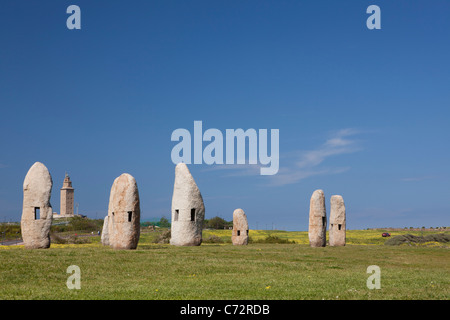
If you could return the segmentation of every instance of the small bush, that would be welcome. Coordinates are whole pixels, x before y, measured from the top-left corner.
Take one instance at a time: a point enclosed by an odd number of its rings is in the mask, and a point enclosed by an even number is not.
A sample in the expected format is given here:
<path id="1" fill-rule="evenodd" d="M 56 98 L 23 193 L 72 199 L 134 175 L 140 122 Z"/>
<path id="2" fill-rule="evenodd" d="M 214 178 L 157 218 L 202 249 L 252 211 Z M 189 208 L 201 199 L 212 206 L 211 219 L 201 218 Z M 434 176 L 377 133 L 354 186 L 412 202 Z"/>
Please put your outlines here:
<path id="1" fill-rule="evenodd" d="M 403 235 L 399 235 L 389 239 L 385 242 L 385 245 L 390 245 L 413 244 L 419 244 L 429 242 L 433 242 L 446 243 L 450 242 L 450 234 L 447 234 L 441 233 L 439 234 L 432 234 L 424 236 L 416 236 L 409 234 Z"/>
<path id="2" fill-rule="evenodd" d="M 438 234 L 431 234 L 424 237 L 424 238 L 426 241 L 427 242 L 431 241 L 443 243 L 447 243 L 450 242 L 450 234 L 447 234 L 442 233 Z"/>
<path id="3" fill-rule="evenodd" d="M 51 231 L 56 233 L 57 232 L 73 232 L 78 231 L 79 233 L 86 232 L 96 232 L 102 230 L 103 224 L 103 219 L 92 219 L 76 216 L 72 218 L 58 220 L 54 220 L 54 224 L 51 227 Z M 58 224 L 65 221 L 68 223 L 62 224 Z"/>
<path id="4" fill-rule="evenodd" d="M 51 233 L 50 238 L 51 236 L 51 243 L 60 244 L 64 244 L 68 243 L 66 238 L 63 238 L 58 235 L 55 233 Z"/>
<path id="5" fill-rule="evenodd" d="M 166 244 L 170 243 L 171 235 L 171 230 L 169 229 L 165 230 L 163 230 L 155 239 L 153 242 L 155 243 L 162 244 Z"/>
<path id="6" fill-rule="evenodd" d="M 252 243 L 267 243 L 272 244 L 276 243 L 281 244 L 295 244 L 295 241 L 291 241 L 287 239 L 284 239 L 280 238 L 277 236 L 268 235 L 265 239 L 251 240 Z M 250 244 L 250 240 L 249 238 L 249 242 Z"/>
<path id="7" fill-rule="evenodd" d="M 9 224 L 3 223 L 5 224 L 0 224 L 0 240 L 15 239 L 21 237 L 21 228 L 20 224 Z"/>
<path id="8" fill-rule="evenodd" d="M 58 235 L 55 233 L 51 233 L 51 243 L 60 244 L 79 244 L 88 243 L 90 242 L 88 238 L 82 238 L 75 235 L 70 235 L 66 237 L 62 237 Z"/>
<path id="9" fill-rule="evenodd" d="M 224 243 L 224 240 L 218 236 L 216 235 L 212 235 L 210 236 L 202 241 L 204 243 Z"/>

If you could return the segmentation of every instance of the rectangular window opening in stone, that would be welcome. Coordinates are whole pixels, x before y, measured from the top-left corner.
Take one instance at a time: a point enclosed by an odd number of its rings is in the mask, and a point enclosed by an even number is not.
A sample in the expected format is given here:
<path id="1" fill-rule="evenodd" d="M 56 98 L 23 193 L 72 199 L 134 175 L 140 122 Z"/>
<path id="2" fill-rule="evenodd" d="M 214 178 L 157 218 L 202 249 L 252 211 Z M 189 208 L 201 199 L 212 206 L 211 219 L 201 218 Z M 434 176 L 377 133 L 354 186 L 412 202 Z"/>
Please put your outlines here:
<path id="1" fill-rule="evenodd" d="M 322 224 L 323 226 L 326 225 L 326 217 L 322 217 Z"/>
<path id="2" fill-rule="evenodd" d="M 131 222 L 132 220 L 132 211 L 128 211 L 128 222 Z"/>
<path id="3" fill-rule="evenodd" d="M 240 236 L 240 230 L 237 230 L 237 236 Z"/>
<path id="4" fill-rule="evenodd" d="M 195 221 L 195 208 L 192 208 L 191 211 L 191 221 Z"/>
<path id="5" fill-rule="evenodd" d="M 338 224 L 338 230 L 341 230 L 342 225 L 340 224 Z"/>
<path id="6" fill-rule="evenodd" d="M 40 218 L 40 207 L 35 207 L 34 210 L 34 218 L 35 220 L 39 220 Z"/>
<path id="7" fill-rule="evenodd" d="M 248 237 L 249 234 L 249 230 L 247 228 L 246 233 Z"/>
<path id="8" fill-rule="evenodd" d="M 178 221 L 179 215 L 179 211 L 177 208 L 175 211 L 174 221 Z"/>

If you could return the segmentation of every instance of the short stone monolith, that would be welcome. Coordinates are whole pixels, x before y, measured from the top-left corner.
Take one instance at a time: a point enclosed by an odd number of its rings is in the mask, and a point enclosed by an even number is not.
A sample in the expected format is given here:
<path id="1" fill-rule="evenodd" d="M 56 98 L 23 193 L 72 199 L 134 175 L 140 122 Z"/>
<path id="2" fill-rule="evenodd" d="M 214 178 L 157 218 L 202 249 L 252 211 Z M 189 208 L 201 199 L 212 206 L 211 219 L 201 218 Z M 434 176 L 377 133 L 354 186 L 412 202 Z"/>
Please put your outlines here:
<path id="1" fill-rule="evenodd" d="M 187 166 L 183 163 L 178 163 L 175 168 L 175 177 L 172 201 L 172 208 L 171 235 L 170 244 L 177 246 L 197 246 L 202 244 L 202 230 L 205 213 L 205 209 L 203 199 L 199 189 Z"/>
<path id="2" fill-rule="evenodd" d="M 110 245 L 109 240 L 109 230 L 108 221 L 108 217 L 107 215 L 104 219 L 104 220 L 101 237 L 101 241 L 103 245 L 108 246 Z"/>
<path id="3" fill-rule="evenodd" d="M 40 162 L 36 162 L 29 170 L 24 180 L 23 187 L 23 208 L 21 220 L 21 232 L 25 248 L 34 249 L 49 248 L 51 243 L 50 236 L 50 228 L 52 223 L 53 213 L 52 207 L 50 203 L 51 194 L 53 182 L 50 174 L 46 166 Z"/>
<path id="4" fill-rule="evenodd" d="M 233 213 L 233 220 L 232 241 L 233 245 L 246 245 L 248 244 L 249 234 L 249 229 L 247 217 L 245 213 L 242 209 L 236 209 Z"/>
<path id="5" fill-rule="evenodd" d="M 115 249 L 136 249 L 139 241 L 140 233 L 140 202 L 138 189 L 136 181 L 130 174 L 124 173 L 115 179 L 111 189 L 107 221 L 108 229 L 109 245 Z"/>
<path id="6" fill-rule="evenodd" d="M 330 214 L 329 237 L 329 246 L 345 246 L 346 242 L 346 211 L 344 201 L 342 196 L 338 195 L 333 195 L 330 200 Z"/>
<path id="7" fill-rule="evenodd" d="M 310 200 L 309 223 L 309 241 L 311 247 L 326 247 L 326 215 L 325 198 L 323 190 L 317 190 L 313 192 Z"/>

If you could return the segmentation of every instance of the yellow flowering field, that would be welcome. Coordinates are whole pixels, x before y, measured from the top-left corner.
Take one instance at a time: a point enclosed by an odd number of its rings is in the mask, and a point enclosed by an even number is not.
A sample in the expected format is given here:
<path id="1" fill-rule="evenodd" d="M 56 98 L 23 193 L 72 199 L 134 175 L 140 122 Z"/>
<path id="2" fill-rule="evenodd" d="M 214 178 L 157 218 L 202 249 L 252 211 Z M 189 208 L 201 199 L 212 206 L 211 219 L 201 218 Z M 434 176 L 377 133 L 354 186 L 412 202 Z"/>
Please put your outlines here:
<path id="1" fill-rule="evenodd" d="M 387 229 L 371 229 L 367 230 L 346 230 L 346 244 L 351 245 L 383 245 L 384 243 L 390 237 L 382 237 L 383 232 L 389 232 L 392 237 L 399 235 L 411 234 L 417 236 L 443 232 L 444 231 L 432 231 L 428 230 L 424 231 L 414 231 L 406 229 L 392 231 Z M 270 236 L 291 241 L 295 241 L 296 244 L 309 245 L 308 231 L 294 231 L 272 230 L 250 230 L 249 232 L 250 239 L 254 241 L 262 240 Z M 216 236 L 222 239 L 224 243 L 231 243 L 231 230 L 203 230 L 203 239 L 207 239 L 212 236 Z M 440 243 L 436 244 L 445 246 L 447 244 Z M 329 235 L 327 231 L 327 240 Z M 432 245 L 430 242 L 426 244 Z"/>
<path id="2" fill-rule="evenodd" d="M 346 235 L 346 245 L 384 245 L 385 241 L 395 236 L 400 235 L 411 234 L 417 236 L 426 236 L 427 234 L 446 233 L 450 231 L 432 231 L 428 230 L 424 231 L 413 231 L 406 229 L 393 231 L 385 229 L 372 229 L 368 230 L 347 230 Z M 282 240 L 294 241 L 297 245 L 309 245 L 308 231 L 261 230 L 249 230 L 250 242 L 260 242 L 269 236 L 278 238 Z M 218 244 L 231 244 L 231 240 L 232 230 L 219 230 L 205 229 L 203 232 L 203 244 L 207 245 L 211 243 Z M 102 247 L 99 236 L 89 237 L 89 242 L 77 244 L 62 244 L 52 243 L 51 248 L 89 248 Z M 154 240 L 159 233 L 157 232 L 144 232 L 141 232 L 139 246 L 155 246 Z M 426 243 L 416 244 L 412 243 L 408 245 L 423 246 L 433 246 L 450 247 L 449 243 L 431 241 Z M 14 247 L 24 247 L 22 246 L 4 246 L 0 245 L 0 250 L 8 250 Z M 381 237 L 384 232 L 390 233 L 391 237 Z M 212 238 L 220 238 L 220 242 L 209 240 Z M 327 240 L 329 236 L 327 231 Z"/>

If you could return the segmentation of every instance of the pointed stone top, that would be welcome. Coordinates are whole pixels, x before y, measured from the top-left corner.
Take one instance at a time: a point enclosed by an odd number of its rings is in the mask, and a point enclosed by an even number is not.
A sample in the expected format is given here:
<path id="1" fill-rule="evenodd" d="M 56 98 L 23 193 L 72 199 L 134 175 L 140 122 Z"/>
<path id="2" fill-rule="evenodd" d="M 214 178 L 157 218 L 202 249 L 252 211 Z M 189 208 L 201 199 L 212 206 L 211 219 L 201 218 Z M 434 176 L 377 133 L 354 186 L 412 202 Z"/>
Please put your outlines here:
<path id="1" fill-rule="evenodd" d="M 233 224 L 234 226 L 238 225 L 241 227 L 248 229 L 248 224 L 247 217 L 243 209 L 237 208 L 239 209 L 234 210 L 233 215 Z"/>
<path id="2" fill-rule="evenodd" d="M 128 210 L 132 210 L 139 202 L 139 194 L 137 184 L 135 178 L 131 175 L 127 173 L 124 173 L 115 179 L 111 189 L 110 197 L 110 201 L 111 211 L 113 211 L 121 209 L 125 211 Z"/>
<path id="3" fill-rule="evenodd" d="M 123 173 L 118 177 L 114 180 L 113 187 L 116 191 L 117 192 L 121 192 L 126 189 L 132 188 L 133 190 L 131 191 L 137 191 L 137 184 L 135 178 L 131 175 L 127 173 Z"/>
<path id="4" fill-rule="evenodd" d="M 346 219 L 346 213 L 344 201 L 342 196 L 340 195 L 333 195 L 330 200 L 331 209 L 330 214 L 330 223 L 336 224 L 340 224 L 345 223 Z"/>
<path id="5" fill-rule="evenodd" d="M 52 185 L 52 179 L 50 174 L 47 168 L 43 163 L 39 162 L 35 162 L 28 171 L 26 176 L 24 180 L 23 188 L 24 190 L 29 189 L 30 186 L 33 186 L 40 190 L 40 186 Z"/>
<path id="6" fill-rule="evenodd" d="M 183 183 L 184 186 L 191 186 L 198 189 L 194 179 L 187 166 L 185 163 L 180 163 L 176 165 L 175 172 L 175 184 L 179 183 Z"/>
<path id="7" fill-rule="evenodd" d="M 186 164 L 182 162 L 183 163 L 178 163 L 175 168 L 175 174 L 184 172 L 190 174 L 190 172 Z"/>
<path id="8" fill-rule="evenodd" d="M 340 195 L 332 195 L 331 198 L 332 201 L 343 201 L 343 197 Z"/>
<path id="9" fill-rule="evenodd" d="M 43 163 L 39 162 L 35 162 L 30 168 L 28 172 L 29 173 L 35 171 L 47 171 L 48 173 L 48 169 L 47 168 Z"/>
<path id="10" fill-rule="evenodd" d="M 131 175 L 127 173 L 122 173 L 118 178 L 117 176 L 116 181 L 117 179 L 131 181 L 135 181 L 135 178 Z"/>
<path id="11" fill-rule="evenodd" d="M 175 171 L 175 175 L 174 190 L 172 200 L 172 206 L 180 209 L 183 208 L 196 208 L 203 207 L 203 201 L 202 196 L 198 187 L 186 164 L 184 163 L 180 163 L 176 165 Z"/>
<path id="12" fill-rule="evenodd" d="M 323 217 L 321 216 L 325 217 L 326 215 L 325 198 L 324 191 L 320 189 L 314 191 L 311 197 L 310 202 L 310 216 Z"/>
<path id="13" fill-rule="evenodd" d="M 314 191 L 312 195 L 312 197 L 320 197 L 324 196 L 324 191 L 322 189 L 318 189 Z"/>

